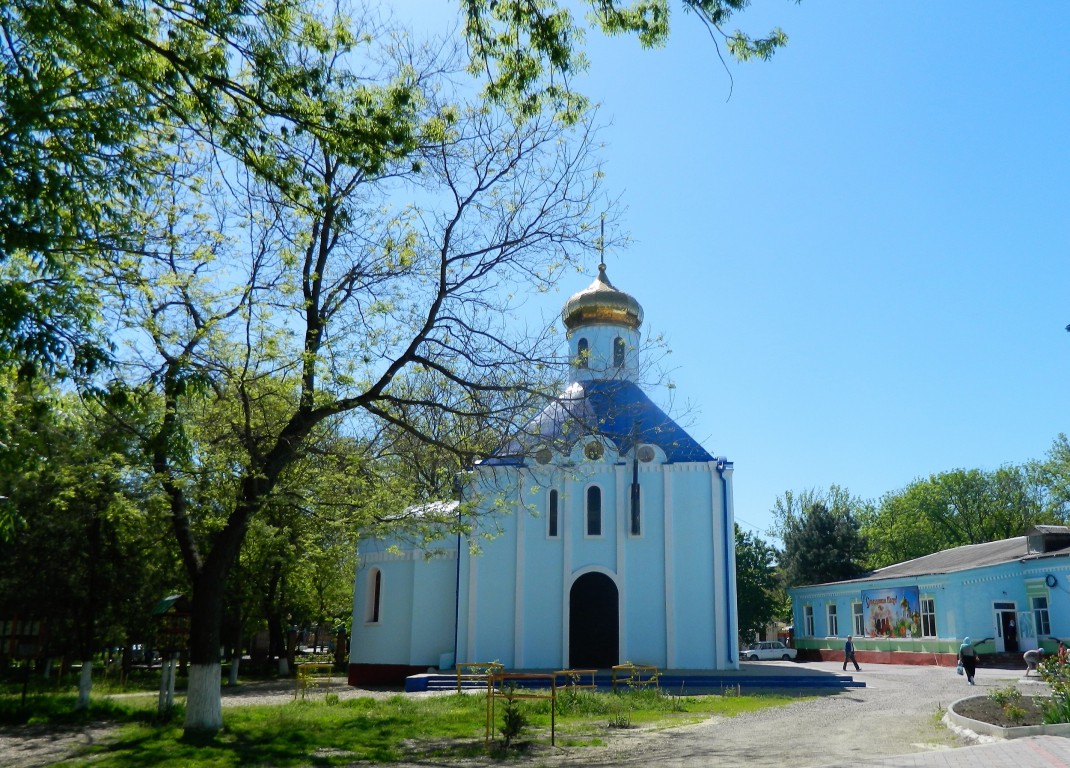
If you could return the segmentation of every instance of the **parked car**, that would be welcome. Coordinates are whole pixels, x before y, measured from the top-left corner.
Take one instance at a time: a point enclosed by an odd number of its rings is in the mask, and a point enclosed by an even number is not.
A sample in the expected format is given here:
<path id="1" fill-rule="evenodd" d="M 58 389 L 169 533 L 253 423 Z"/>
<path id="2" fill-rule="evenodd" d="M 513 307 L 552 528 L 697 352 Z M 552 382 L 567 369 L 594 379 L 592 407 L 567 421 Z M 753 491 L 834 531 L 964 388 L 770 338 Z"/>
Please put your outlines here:
<path id="1" fill-rule="evenodd" d="M 794 660 L 797 653 L 796 649 L 788 647 L 781 641 L 764 641 L 753 643 L 741 653 L 743 659 L 752 661 L 765 660 Z"/>

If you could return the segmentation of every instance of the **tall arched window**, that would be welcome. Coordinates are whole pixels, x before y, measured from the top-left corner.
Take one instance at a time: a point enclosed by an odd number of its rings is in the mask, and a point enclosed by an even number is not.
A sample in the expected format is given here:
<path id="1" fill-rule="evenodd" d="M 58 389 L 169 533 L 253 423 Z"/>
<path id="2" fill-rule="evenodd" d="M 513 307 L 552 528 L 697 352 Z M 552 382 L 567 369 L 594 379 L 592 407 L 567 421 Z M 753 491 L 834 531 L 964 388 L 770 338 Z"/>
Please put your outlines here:
<path id="1" fill-rule="evenodd" d="M 599 486 L 592 486 L 587 489 L 586 500 L 586 532 L 588 536 L 602 536 L 601 492 Z"/>
<path id="2" fill-rule="evenodd" d="M 589 360 L 589 341 L 585 338 L 578 339 L 577 348 L 577 368 L 587 368 Z"/>
<path id="3" fill-rule="evenodd" d="M 381 591 L 382 581 L 382 574 L 380 569 L 376 568 L 369 573 L 368 592 L 368 598 L 366 608 L 366 623 L 378 623 L 380 614 Z"/>
<path id="4" fill-rule="evenodd" d="M 558 537 L 558 510 L 559 498 L 557 490 L 549 490 L 547 517 L 547 535 L 550 537 Z"/>
<path id="5" fill-rule="evenodd" d="M 613 354 L 614 366 L 618 368 L 623 367 L 625 362 L 625 343 L 624 339 L 620 337 L 616 337 L 614 341 Z"/>

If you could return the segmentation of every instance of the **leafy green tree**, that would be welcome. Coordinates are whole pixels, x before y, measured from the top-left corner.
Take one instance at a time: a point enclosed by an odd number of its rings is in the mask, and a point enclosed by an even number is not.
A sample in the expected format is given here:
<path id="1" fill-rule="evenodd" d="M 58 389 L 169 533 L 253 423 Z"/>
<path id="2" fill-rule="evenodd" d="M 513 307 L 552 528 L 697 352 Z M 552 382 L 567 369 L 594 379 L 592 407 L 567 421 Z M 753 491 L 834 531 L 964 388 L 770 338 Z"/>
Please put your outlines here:
<path id="1" fill-rule="evenodd" d="M 132 429 L 148 455 L 153 483 L 168 512 L 192 593 L 193 620 L 187 732 L 220 728 L 218 653 L 225 584 L 248 531 L 272 500 L 288 469 L 308 453 L 329 421 L 359 414 L 360 429 L 386 424 L 459 455 L 471 451 L 471 427 L 440 435 L 422 428 L 438 413 L 503 429 L 544 395 L 532 374 L 560 363 L 539 337 L 532 342 L 510 334 L 511 291 L 521 284 L 542 288 L 591 248 L 599 174 L 583 102 L 567 85 L 583 61 L 575 46 L 580 28 L 556 2 L 473 0 L 463 5 L 474 69 L 487 76 L 489 101 L 465 106 L 448 95 L 454 66 L 403 40 L 394 53 L 371 45 L 393 37 L 369 17 L 321 16 L 302 0 L 193 0 L 103 3 L 96 0 L 16 0 L 4 6 L 5 111 L 2 198 L 30 203 L 3 210 L 5 302 L 0 323 L 25 335 L 3 335 L 5 363 L 91 370 L 112 351 L 93 332 L 98 311 L 126 348 L 115 349 L 116 386 L 157 417 L 151 428 Z M 667 2 L 652 0 L 636 3 L 592 2 L 596 25 L 657 44 L 666 34 Z M 743 0 L 683 0 L 717 34 Z M 739 57 L 768 56 L 783 39 L 722 38 Z"/>
<path id="2" fill-rule="evenodd" d="M 736 524 L 735 530 L 736 585 L 737 593 L 737 617 L 740 642 L 745 643 L 757 637 L 769 623 L 780 616 L 783 608 L 783 602 L 777 574 L 777 550 L 758 536 L 745 532 Z"/>
<path id="3" fill-rule="evenodd" d="M 1060 433 L 1054 441 L 1045 458 L 1029 465 L 1029 471 L 1043 490 L 1042 497 L 1043 510 L 1050 518 L 1065 522 L 1070 521 L 1070 441 L 1065 433 Z"/>
<path id="4" fill-rule="evenodd" d="M 449 104 L 430 78 L 447 64 L 408 50 L 394 72 L 383 71 L 391 52 L 371 50 L 378 33 L 354 39 L 346 19 L 301 15 L 278 46 L 305 76 L 301 94 L 349 121 L 354 103 L 382 116 L 381 131 L 402 120 L 419 132 L 422 149 L 400 159 L 382 150 L 388 138 L 331 134 L 328 139 L 272 122 L 257 124 L 257 153 L 236 155 L 227 142 L 212 142 L 177 125 L 170 170 L 140 210 L 141 247 L 106 265 L 96 282 L 114 287 L 104 310 L 133 346 L 118 363 L 133 396 L 161 402 L 154 427 L 143 435 L 160 493 L 166 500 L 193 595 L 187 730 L 216 730 L 221 724 L 218 655 L 225 583 L 250 528 L 282 507 L 289 474 L 348 415 L 347 430 L 375 430 L 386 426 L 459 455 L 469 451 L 472 428 L 434 432 L 438 414 L 503 432 L 543 401 L 543 390 L 531 371 L 555 369 L 558 353 L 549 334 L 531 340 L 510 325 L 510 296 L 524 280 L 534 289 L 548 286 L 563 267 L 593 247 L 599 177 L 589 125 L 567 127 L 545 115 L 519 121 L 499 109 Z M 350 67 L 373 62 L 379 79 L 359 78 Z M 295 532 L 280 522 L 282 541 Z"/>
<path id="5" fill-rule="evenodd" d="M 102 648 L 152 642 L 150 607 L 172 586 L 179 573 L 173 549 L 166 546 L 164 511 L 145 497 L 143 478 L 136 471 L 135 445 L 126 433 L 108 428 L 90 410 L 93 405 L 44 387 L 39 381 L 17 388 L 7 406 L 0 461 L 8 467 L 17 463 L 18 471 L 0 473 L 0 492 L 19 515 L 19 522 L 8 541 L 0 543 L 0 614 L 8 619 L 17 616 L 44 622 L 48 639 L 47 656 L 62 656 L 83 662 L 78 707 L 88 705 L 94 660 Z"/>
<path id="6" fill-rule="evenodd" d="M 10 0 L 0 8 L 0 344 L 0 364 L 41 366 L 53 373 L 89 375 L 108 358 L 110 344 L 97 330 L 98 295 L 82 270 L 132 232 L 125 213 L 132 198 L 153 185 L 159 161 L 154 147 L 171 120 L 196 128 L 252 162 L 277 127 L 304 132 L 323 142 L 363 146 L 361 165 L 369 170 L 414 151 L 419 141 L 419 125 L 409 120 L 404 86 L 382 102 L 358 100 L 342 109 L 318 97 L 315 64 L 307 68 L 287 56 L 304 0 L 150 0 L 140 3 L 110 3 L 97 0 Z M 579 43 L 586 27 L 556 0 L 463 0 L 462 9 L 473 71 L 485 76 L 491 102 L 516 108 L 530 118 L 550 104 L 571 121 L 583 115 L 585 101 L 568 86 L 572 76 L 586 66 Z M 662 44 L 668 34 L 669 0 L 590 0 L 589 24 L 610 34 L 633 33 L 647 46 Z M 779 29 L 757 38 L 724 27 L 750 0 L 681 0 L 680 6 L 705 23 L 713 38 L 739 59 L 768 58 L 787 38 Z M 329 36 L 317 31 L 305 41 L 322 49 Z M 261 165 L 261 174 L 280 170 Z"/>
<path id="7" fill-rule="evenodd" d="M 858 512 L 865 505 L 844 489 L 834 485 L 826 495 L 811 491 L 803 494 L 806 506 L 801 506 L 791 492 L 787 492 L 774 510 L 779 526 L 780 537 L 784 544 L 781 566 L 787 586 L 821 583 L 852 578 L 862 574 L 867 550 L 866 540 L 861 531 Z"/>
<path id="8" fill-rule="evenodd" d="M 864 530 L 871 543 L 871 567 L 878 567 L 919 557 L 949 548 L 1021 536 L 1037 524 L 1060 524 L 1066 521 L 1058 502 L 1057 473 L 1045 472 L 1044 465 L 1034 462 L 1023 466 L 1006 466 L 993 471 L 958 469 L 917 480 L 898 492 L 887 494 L 876 509 L 864 519 Z"/>

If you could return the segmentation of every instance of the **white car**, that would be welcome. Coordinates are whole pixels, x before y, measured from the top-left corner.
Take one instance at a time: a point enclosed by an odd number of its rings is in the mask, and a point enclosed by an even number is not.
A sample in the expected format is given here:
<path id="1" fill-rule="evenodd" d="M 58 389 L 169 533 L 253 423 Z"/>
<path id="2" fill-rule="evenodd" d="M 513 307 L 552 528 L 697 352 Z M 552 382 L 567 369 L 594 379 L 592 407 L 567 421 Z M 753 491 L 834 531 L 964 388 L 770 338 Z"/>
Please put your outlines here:
<path id="1" fill-rule="evenodd" d="M 782 641 L 763 641 L 752 644 L 740 653 L 743 659 L 752 661 L 765 660 L 794 660 L 797 653 L 796 649 L 788 647 Z"/>

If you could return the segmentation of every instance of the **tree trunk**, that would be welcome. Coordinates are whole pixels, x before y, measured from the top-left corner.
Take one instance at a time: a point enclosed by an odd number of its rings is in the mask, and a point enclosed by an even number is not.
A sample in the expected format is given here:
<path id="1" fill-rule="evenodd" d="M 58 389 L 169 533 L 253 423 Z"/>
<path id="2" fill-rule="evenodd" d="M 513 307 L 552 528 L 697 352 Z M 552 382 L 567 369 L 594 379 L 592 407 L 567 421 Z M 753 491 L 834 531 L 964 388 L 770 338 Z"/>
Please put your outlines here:
<path id="1" fill-rule="evenodd" d="M 212 663 L 191 662 L 189 670 L 187 693 L 186 714 L 184 726 L 185 733 L 215 733 L 223 727 L 221 701 L 221 664 L 217 661 Z"/>
<path id="2" fill-rule="evenodd" d="M 89 707 L 92 684 L 92 676 L 93 662 L 91 658 L 87 658 L 83 662 L 79 679 L 78 695 L 75 707 L 75 711 L 84 711 Z"/>
<path id="3" fill-rule="evenodd" d="M 240 646 L 235 651 L 232 657 L 232 661 L 229 673 L 228 681 L 228 685 L 232 687 L 236 686 L 238 683 L 240 662 L 242 657 Z"/>
<path id="4" fill-rule="evenodd" d="M 223 596 L 224 574 L 214 573 L 212 569 L 204 568 L 193 583 L 191 606 L 190 657 L 184 730 L 186 734 L 197 733 L 214 733 L 222 728 L 220 643 Z"/>

